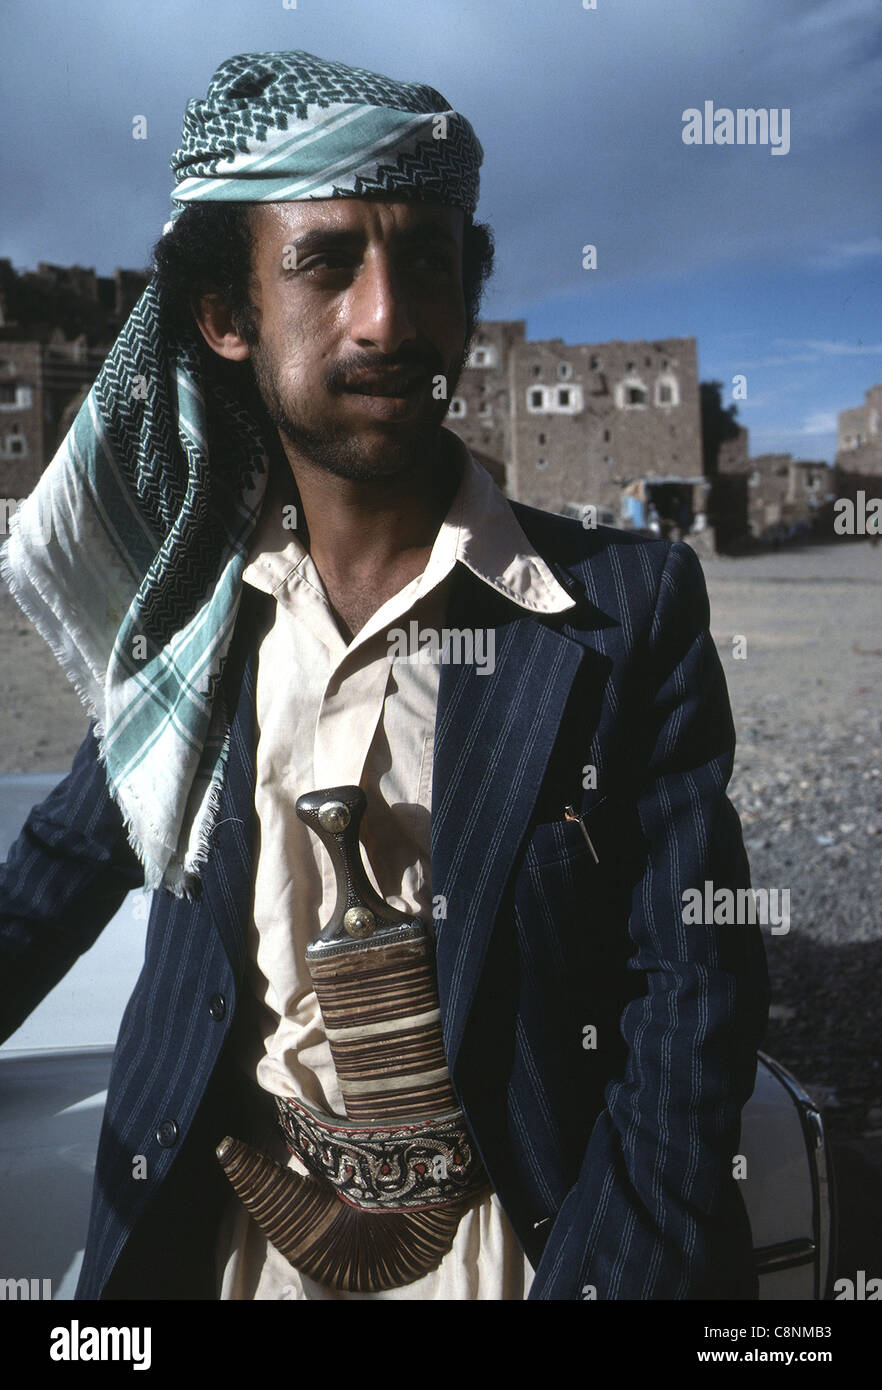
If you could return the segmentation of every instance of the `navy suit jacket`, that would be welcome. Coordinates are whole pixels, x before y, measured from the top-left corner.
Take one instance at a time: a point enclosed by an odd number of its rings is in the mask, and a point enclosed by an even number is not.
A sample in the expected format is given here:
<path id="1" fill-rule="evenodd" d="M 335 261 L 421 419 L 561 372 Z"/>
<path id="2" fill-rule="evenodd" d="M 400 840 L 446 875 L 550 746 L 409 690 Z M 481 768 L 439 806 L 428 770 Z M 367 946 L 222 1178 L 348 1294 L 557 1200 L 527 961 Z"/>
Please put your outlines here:
<path id="1" fill-rule="evenodd" d="M 530 1298 L 544 1300 L 755 1298 L 750 1226 L 731 1169 L 767 1017 L 768 989 L 762 938 L 754 926 L 683 925 L 682 894 L 688 887 L 749 885 L 739 821 L 725 794 L 733 759 L 734 731 L 722 667 L 710 634 L 704 577 L 691 548 L 579 524 L 514 504 L 519 523 L 578 605 L 564 614 L 531 616 L 458 565 L 447 617 L 449 627 L 494 628 L 496 664 L 492 675 L 466 664 L 442 666 L 436 720 L 431 829 L 432 892 L 446 898 L 446 916 L 437 921 L 437 965 L 444 1040 L 451 1078 L 495 1190 L 536 1272 Z M 220 810 L 195 901 L 154 893 L 143 970 L 120 1027 L 100 1140 L 89 1232 L 77 1297 L 216 1298 L 213 1258 L 218 1213 L 228 1191 L 212 1150 L 224 1133 L 252 1134 L 267 1121 L 267 1101 L 236 1071 L 237 1003 L 243 991 L 252 883 L 256 646 L 271 601 L 246 587 L 223 683 L 232 717 L 231 750 Z M 7 1037 L 95 938 L 142 874 L 108 790 L 91 729 L 66 779 L 31 813 L 0 874 L 0 1035 Z M 567 803 L 581 810 L 597 863 L 578 824 L 563 819 Z M 147 1179 L 133 1176 L 135 1155 L 146 1157 Z"/>

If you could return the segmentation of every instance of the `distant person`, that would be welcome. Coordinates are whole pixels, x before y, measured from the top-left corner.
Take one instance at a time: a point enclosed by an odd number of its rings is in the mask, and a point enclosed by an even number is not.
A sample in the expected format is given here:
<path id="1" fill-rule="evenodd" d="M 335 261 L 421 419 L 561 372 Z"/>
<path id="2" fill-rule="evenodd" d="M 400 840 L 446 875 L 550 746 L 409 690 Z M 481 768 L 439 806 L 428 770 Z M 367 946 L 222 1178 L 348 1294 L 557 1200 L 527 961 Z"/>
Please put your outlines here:
<path id="1" fill-rule="evenodd" d="M 73 678 L 95 718 L 67 779 L 31 814 L 0 875 L 0 1033 L 9 1037 L 140 884 L 154 891 L 144 968 L 122 1022 L 107 1099 L 78 1298 L 201 1298 L 748 1299 L 757 1295 L 749 1223 L 731 1168 L 766 1020 L 767 982 L 759 927 L 683 924 L 684 890 L 749 885 L 740 825 L 726 794 L 735 736 L 700 566 L 689 548 L 555 517 L 508 501 L 443 422 L 469 349 L 493 243 L 475 216 L 482 149 L 470 125 L 435 90 L 297 52 L 244 54 L 220 64 L 204 99 L 190 102 L 174 164 L 176 215 L 156 249 L 156 269 L 56 458 L 20 511 L 4 559 L 14 592 Z M 329 837 L 346 823 L 333 789 L 353 785 L 367 795 L 363 851 L 383 899 L 436 928 L 434 995 L 416 1000 L 403 975 L 375 972 L 326 1019 L 305 952 L 336 907 L 331 863 L 293 807 L 303 793 L 322 789 Z M 214 1151 L 228 1136 L 239 1141 L 270 1207 L 278 1194 L 298 1257 L 284 1256 L 230 1186 Z M 465 632 L 484 659 L 392 661 L 392 631 Z M 366 892 L 345 912 L 352 940 L 374 931 Z M 357 1021 L 379 999 L 388 1003 L 378 1031 Z M 40 543 L 42 515 L 52 517 L 52 542 Z"/>

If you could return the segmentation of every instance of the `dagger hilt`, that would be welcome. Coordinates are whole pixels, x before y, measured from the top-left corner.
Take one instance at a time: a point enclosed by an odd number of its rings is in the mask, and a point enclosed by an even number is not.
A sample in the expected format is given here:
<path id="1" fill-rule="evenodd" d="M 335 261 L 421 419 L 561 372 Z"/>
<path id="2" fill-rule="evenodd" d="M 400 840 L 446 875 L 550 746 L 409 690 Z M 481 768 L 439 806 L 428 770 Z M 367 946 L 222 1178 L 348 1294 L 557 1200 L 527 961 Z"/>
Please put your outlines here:
<path id="1" fill-rule="evenodd" d="M 345 785 L 310 792 L 298 797 L 295 806 L 296 815 L 318 836 L 330 856 L 336 874 L 337 902 L 331 919 L 308 948 L 308 960 L 319 959 L 351 949 L 360 941 L 373 946 L 431 936 L 423 919 L 395 909 L 376 892 L 368 879 L 361 856 L 359 828 L 366 806 L 366 796 L 359 786 Z"/>

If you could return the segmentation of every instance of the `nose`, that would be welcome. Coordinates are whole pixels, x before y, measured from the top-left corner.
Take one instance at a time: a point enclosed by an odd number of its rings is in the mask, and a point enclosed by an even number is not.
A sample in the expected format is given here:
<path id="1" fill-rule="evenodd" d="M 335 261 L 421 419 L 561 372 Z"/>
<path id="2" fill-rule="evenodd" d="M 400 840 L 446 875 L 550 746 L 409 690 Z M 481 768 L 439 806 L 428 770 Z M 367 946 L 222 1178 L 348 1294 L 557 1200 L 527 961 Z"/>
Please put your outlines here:
<path id="1" fill-rule="evenodd" d="M 385 354 L 393 354 L 406 342 L 416 338 L 416 323 L 410 290 L 405 277 L 397 270 L 386 248 L 376 248 L 367 252 L 358 274 L 350 285 L 350 337 L 360 347 L 372 347 Z"/>

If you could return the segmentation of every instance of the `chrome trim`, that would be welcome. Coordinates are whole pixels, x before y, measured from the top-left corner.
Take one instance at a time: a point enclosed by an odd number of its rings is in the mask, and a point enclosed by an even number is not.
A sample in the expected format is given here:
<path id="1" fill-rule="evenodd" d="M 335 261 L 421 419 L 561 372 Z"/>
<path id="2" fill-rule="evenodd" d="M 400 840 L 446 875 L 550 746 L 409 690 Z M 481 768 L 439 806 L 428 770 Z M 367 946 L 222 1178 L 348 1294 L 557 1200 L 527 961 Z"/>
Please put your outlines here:
<path id="1" fill-rule="evenodd" d="M 789 1092 L 800 1116 L 812 1180 L 814 1215 L 814 1242 L 818 1256 L 815 1273 L 815 1300 L 820 1301 L 829 1298 L 832 1290 L 832 1278 L 835 1265 L 835 1247 L 837 1227 L 836 1194 L 831 1155 L 821 1112 L 819 1108 L 792 1074 L 781 1064 L 767 1054 L 758 1051 L 758 1058 Z"/>
<path id="2" fill-rule="evenodd" d="M 815 1262 L 817 1248 L 813 1241 L 806 1239 L 796 1239 L 753 1250 L 757 1274 L 763 1274 L 796 1267 Z"/>

